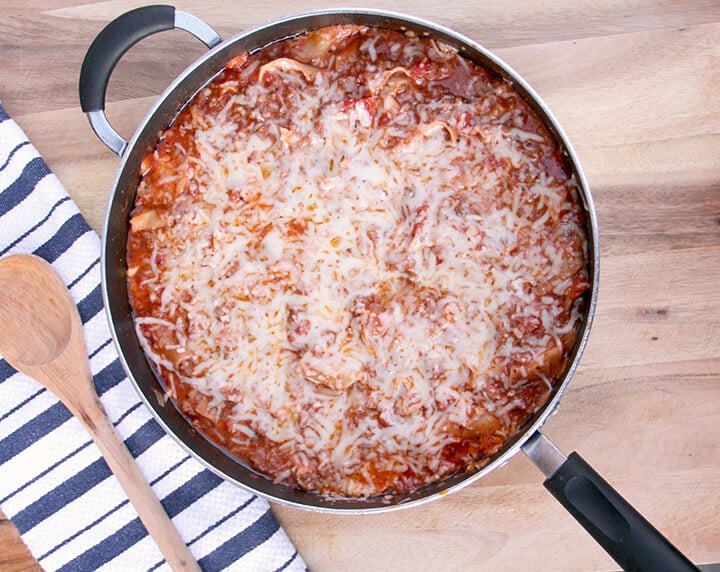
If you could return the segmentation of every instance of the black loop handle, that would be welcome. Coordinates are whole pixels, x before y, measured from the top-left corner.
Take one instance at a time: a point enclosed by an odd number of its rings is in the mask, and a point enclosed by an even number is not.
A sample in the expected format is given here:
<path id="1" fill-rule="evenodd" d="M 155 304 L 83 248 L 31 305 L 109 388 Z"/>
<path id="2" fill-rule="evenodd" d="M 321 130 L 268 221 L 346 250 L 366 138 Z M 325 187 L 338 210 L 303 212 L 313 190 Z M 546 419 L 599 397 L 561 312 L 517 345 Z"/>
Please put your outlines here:
<path id="1" fill-rule="evenodd" d="M 644 572 L 697 572 L 697 567 L 674 546 L 621 496 L 586 462 L 577 453 L 571 453 L 555 473 L 545 481 L 544 485 L 556 498 L 615 560 L 624 570 Z"/>
<path id="2" fill-rule="evenodd" d="M 82 112 L 104 111 L 107 86 L 113 70 L 120 59 L 134 44 L 153 34 L 175 28 L 175 7 L 167 5 L 153 5 L 135 9 L 120 16 L 108 24 L 99 34 L 90 46 L 82 64 L 79 83 L 79 93 Z"/>

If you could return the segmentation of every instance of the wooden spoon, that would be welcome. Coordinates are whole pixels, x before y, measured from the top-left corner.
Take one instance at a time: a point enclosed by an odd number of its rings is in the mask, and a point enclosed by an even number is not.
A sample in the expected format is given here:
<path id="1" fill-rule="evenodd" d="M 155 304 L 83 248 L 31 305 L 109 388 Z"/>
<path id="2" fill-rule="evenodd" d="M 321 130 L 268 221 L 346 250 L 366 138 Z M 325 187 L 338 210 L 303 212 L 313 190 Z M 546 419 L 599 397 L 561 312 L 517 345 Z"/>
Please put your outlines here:
<path id="1" fill-rule="evenodd" d="M 173 570 L 201 570 L 106 415 L 100 403 L 93 384 L 80 316 L 67 288 L 51 266 L 38 256 L 19 254 L 0 259 L 0 354 L 17 370 L 33 378 L 56 395 L 87 429 L 136 510 L 142 522 L 159 547 L 166 560 Z"/>

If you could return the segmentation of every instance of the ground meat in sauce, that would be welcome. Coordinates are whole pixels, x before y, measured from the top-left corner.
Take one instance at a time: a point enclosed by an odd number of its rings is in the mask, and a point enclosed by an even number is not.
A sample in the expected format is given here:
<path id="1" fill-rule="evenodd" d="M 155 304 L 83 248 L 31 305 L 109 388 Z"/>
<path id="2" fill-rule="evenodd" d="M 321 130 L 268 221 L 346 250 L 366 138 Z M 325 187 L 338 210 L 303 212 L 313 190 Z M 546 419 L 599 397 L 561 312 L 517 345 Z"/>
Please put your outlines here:
<path id="1" fill-rule="evenodd" d="M 144 161 L 128 239 L 128 284 L 139 335 L 177 406 L 211 439 L 274 480 L 326 495 L 364 496 L 406 492 L 459 471 L 481 465 L 543 404 L 553 383 L 562 375 L 580 322 L 587 281 L 584 225 L 575 185 L 553 140 L 527 105 L 507 84 L 440 43 L 396 32 L 355 26 L 334 26 L 281 42 L 236 59 L 186 107 Z"/>

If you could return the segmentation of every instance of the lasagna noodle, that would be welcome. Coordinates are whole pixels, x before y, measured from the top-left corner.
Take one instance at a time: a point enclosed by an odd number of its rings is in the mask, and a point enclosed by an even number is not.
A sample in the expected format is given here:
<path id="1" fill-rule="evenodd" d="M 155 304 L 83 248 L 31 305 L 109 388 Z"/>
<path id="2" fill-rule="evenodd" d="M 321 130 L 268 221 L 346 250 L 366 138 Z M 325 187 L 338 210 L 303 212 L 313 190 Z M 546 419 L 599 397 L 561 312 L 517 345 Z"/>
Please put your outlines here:
<path id="1" fill-rule="evenodd" d="M 437 42 L 385 30 L 334 25 L 232 60 L 224 72 L 190 102 L 145 160 L 128 239 L 128 282 L 138 333 L 149 357 L 180 407 L 213 440 L 274 480 L 329 495 L 363 496 L 404 492 L 484 463 L 543 402 L 563 370 L 579 324 L 587 281 L 584 229 L 575 182 L 567 173 L 555 143 L 517 93 L 496 77 Z"/>

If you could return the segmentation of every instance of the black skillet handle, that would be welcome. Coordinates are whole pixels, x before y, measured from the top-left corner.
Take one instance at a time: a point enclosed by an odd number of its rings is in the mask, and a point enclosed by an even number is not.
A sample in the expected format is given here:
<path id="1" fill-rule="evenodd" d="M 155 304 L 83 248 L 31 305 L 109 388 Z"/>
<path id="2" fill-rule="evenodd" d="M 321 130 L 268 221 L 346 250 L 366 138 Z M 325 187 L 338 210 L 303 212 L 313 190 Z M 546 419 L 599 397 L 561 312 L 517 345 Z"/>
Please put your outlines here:
<path id="1" fill-rule="evenodd" d="M 167 5 L 151 5 L 132 10 L 120 16 L 108 24 L 98 35 L 89 47 L 81 67 L 79 83 L 79 93 L 81 108 L 87 115 L 93 128 L 100 139 L 112 150 L 120 156 L 128 144 L 108 123 L 104 113 L 106 92 L 110 77 L 117 63 L 130 48 L 143 39 L 156 33 L 177 28 L 183 29 L 193 34 L 210 48 L 221 42 L 221 38 L 210 26 L 192 15 Z"/>
<path id="2" fill-rule="evenodd" d="M 87 52 L 81 67 L 79 90 L 81 109 L 86 113 L 104 109 L 106 89 L 113 69 L 124 54 L 135 44 L 149 35 L 174 28 L 175 10 L 173 6 L 155 5 L 135 9 L 120 16 L 108 24 L 93 41 Z"/>
<path id="3" fill-rule="evenodd" d="M 628 571 L 677 572 L 698 570 L 691 562 L 621 496 L 587 463 L 576 453 L 571 453 L 565 462 L 543 484 L 555 497 L 614 559 L 623 569 Z"/>

